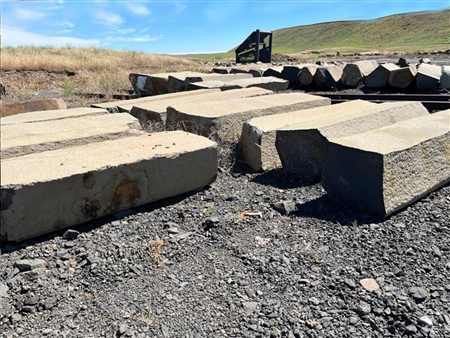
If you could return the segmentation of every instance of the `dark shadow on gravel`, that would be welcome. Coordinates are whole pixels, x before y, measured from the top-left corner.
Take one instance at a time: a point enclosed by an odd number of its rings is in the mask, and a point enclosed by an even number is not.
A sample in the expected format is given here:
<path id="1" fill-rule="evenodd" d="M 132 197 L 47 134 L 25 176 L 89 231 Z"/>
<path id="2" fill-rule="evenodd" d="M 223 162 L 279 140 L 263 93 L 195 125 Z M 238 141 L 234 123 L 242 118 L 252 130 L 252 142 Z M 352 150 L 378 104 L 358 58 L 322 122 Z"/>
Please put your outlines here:
<path id="1" fill-rule="evenodd" d="M 191 192 L 158 201 L 137 207 L 128 209 L 90 221 L 74 226 L 62 229 L 27 240 L 15 243 L 16 242 L 10 242 L 0 241 L 0 254 L 12 252 L 31 246 L 54 239 L 54 238 L 61 237 L 69 229 L 75 230 L 81 233 L 89 232 L 114 221 L 123 219 L 131 215 L 134 215 L 140 213 L 150 212 L 160 208 L 176 204 L 189 197 L 199 192 L 208 190 L 211 187 L 207 186 L 207 187 Z"/>
<path id="2" fill-rule="evenodd" d="M 263 185 L 268 185 L 276 188 L 283 189 L 289 189 L 310 186 L 317 184 L 320 180 L 312 181 L 305 181 L 297 177 L 284 174 L 281 169 L 279 170 L 273 170 L 258 174 L 253 178 L 249 181 Z"/>
<path id="3" fill-rule="evenodd" d="M 347 226 L 349 225 L 353 226 L 365 224 L 380 223 L 384 221 L 384 220 L 357 209 L 344 206 L 333 202 L 326 195 L 308 202 L 296 205 L 297 210 L 291 213 L 291 215 L 299 217 L 310 217 L 332 222 Z"/>

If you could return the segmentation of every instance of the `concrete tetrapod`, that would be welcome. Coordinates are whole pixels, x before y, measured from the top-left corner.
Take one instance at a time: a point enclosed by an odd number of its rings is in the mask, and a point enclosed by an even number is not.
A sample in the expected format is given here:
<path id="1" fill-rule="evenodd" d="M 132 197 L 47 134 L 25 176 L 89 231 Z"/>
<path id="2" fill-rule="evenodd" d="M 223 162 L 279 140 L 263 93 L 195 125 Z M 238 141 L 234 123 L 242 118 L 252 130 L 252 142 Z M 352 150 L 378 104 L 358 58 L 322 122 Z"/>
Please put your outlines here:
<path id="1" fill-rule="evenodd" d="M 19 241 L 34 237 L 60 229 L 69 227 L 113 213 L 202 188 L 215 180 L 217 172 L 217 153 L 216 144 L 209 139 L 181 131 L 174 131 L 150 134 L 144 133 L 140 136 L 95 143 L 2 160 L 1 183 L 1 214 L 0 237 L 8 241 Z"/>
<path id="2" fill-rule="evenodd" d="M 330 199 L 336 202 L 359 208 L 381 217 L 386 217 L 418 200 L 429 193 L 444 185 L 450 181 L 450 109 L 425 116 L 404 121 L 378 129 L 363 133 L 341 138 L 333 139 L 328 146 L 322 179 L 322 184 L 327 192 Z"/>
<path id="3" fill-rule="evenodd" d="M 286 128 L 278 130 L 275 144 L 283 166 L 283 170 L 286 174 L 297 175 L 304 181 L 312 181 L 320 178 L 327 147 L 330 139 L 360 133 L 412 118 L 427 115 L 429 114 L 426 108 L 419 102 L 394 102 L 379 104 L 331 117 L 312 120 Z"/>
<path id="4" fill-rule="evenodd" d="M 303 122 L 307 123 L 312 120 L 323 118 L 331 117 L 367 107 L 377 105 L 368 101 L 355 100 L 338 104 L 295 111 L 285 113 L 254 118 L 244 123 L 240 141 L 243 156 L 245 163 L 251 167 L 255 171 L 275 169 L 281 167 L 281 162 L 275 146 L 276 131 L 281 128 L 285 129 Z"/>
<path id="5" fill-rule="evenodd" d="M 220 140 L 230 142 L 238 142 L 242 131 L 242 127 L 243 123 L 252 118 L 256 117 L 283 113 L 298 110 L 311 108 L 326 105 L 330 105 L 331 101 L 327 98 L 302 93 L 294 92 L 292 93 L 286 93 L 265 95 L 228 100 L 222 104 L 215 102 L 205 102 L 180 105 L 176 104 L 167 108 L 167 125 L 172 125 L 179 126 L 190 132 L 205 136 L 209 136 L 215 132 Z M 223 92 L 228 94 L 234 90 Z"/>
<path id="6" fill-rule="evenodd" d="M 142 129 L 137 119 L 126 113 L 121 114 L 111 114 L 84 116 L 77 118 L 42 121 L 4 125 L 1 126 L 1 157 L 2 159 L 73 146 L 130 136 L 141 135 L 138 131 Z"/>

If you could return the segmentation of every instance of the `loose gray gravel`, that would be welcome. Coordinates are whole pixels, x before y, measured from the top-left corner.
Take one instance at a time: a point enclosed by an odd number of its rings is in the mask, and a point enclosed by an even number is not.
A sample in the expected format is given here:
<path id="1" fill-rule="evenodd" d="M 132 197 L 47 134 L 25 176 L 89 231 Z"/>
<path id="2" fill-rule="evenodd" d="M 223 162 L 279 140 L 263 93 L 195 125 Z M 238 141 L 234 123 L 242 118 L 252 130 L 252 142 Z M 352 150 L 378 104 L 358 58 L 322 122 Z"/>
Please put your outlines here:
<path id="1" fill-rule="evenodd" d="M 326 337 L 450 337 L 450 185 L 445 186 L 386 220 L 375 219 L 359 210 L 350 209 L 330 202 L 320 184 L 306 185 L 277 171 L 261 174 L 250 173 L 241 168 L 233 173 L 220 172 L 216 183 L 204 190 L 134 209 L 62 232 L 17 244 L 3 243 L 1 247 L 0 278 L 0 332 L 3 337 Z"/>

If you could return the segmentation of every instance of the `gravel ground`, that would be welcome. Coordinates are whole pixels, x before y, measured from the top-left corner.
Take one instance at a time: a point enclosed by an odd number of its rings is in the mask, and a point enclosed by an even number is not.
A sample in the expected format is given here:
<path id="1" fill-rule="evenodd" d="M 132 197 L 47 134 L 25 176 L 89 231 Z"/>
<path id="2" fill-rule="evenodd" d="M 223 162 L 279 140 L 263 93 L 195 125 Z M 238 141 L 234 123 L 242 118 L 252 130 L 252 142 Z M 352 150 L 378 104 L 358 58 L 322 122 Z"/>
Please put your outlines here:
<path id="1" fill-rule="evenodd" d="M 337 205 L 329 201 L 319 183 L 308 185 L 285 176 L 279 170 L 257 175 L 239 166 L 231 173 L 222 169 L 215 184 L 206 189 L 124 212 L 55 234 L 18 244 L 2 244 L 0 268 L 0 332 L 3 337 L 333 337 L 450 337 L 450 184 L 442 188 L 386 220 L 377 219 L 360 211 Z"/>

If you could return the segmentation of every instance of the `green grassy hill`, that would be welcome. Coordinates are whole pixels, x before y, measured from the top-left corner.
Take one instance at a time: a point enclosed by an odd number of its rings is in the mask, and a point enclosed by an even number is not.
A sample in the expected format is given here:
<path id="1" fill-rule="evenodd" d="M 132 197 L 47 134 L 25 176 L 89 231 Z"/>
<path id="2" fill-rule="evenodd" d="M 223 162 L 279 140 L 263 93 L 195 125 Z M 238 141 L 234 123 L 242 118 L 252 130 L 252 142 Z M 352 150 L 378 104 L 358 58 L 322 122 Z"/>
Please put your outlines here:
<path id="1" fill-rule="evenodd" d="M 273 52 L 277 53 L 292 54 L 314 50 L 324 51 L 329 50 L 336 50 L 369 51 L 374 50 L 391 51 L 396 50 L 414 52 L 421 50 L 450 49 L 450 9 L 437 12 L 422 12 L 406 14 L 399 14 L 368 21 L 342 21 L 316 24 L 280 29 L 273 32 Z"/>
<path id="2" fill-rule="evenodd" d="M 334 53 L 338 51 L 343 53 L 368 52 L 378 51 L 385 52 L 414 53 L 421 51 L 446 50 L 450 48 L 450 9 L 441 11 L 429 12 L 421 12 L 393 15 L 373 20 L 361 21 L 341 21 L 313 24 L 280 29 L 273 31 L 273 53 L 293 55 L 298 56 L 314 51 L 324 53 Z M 184 57 L 207 61 L 214 61 L 226 58 L 234 58 L 236 47 L 226 53 L 186 55 Z"/>

